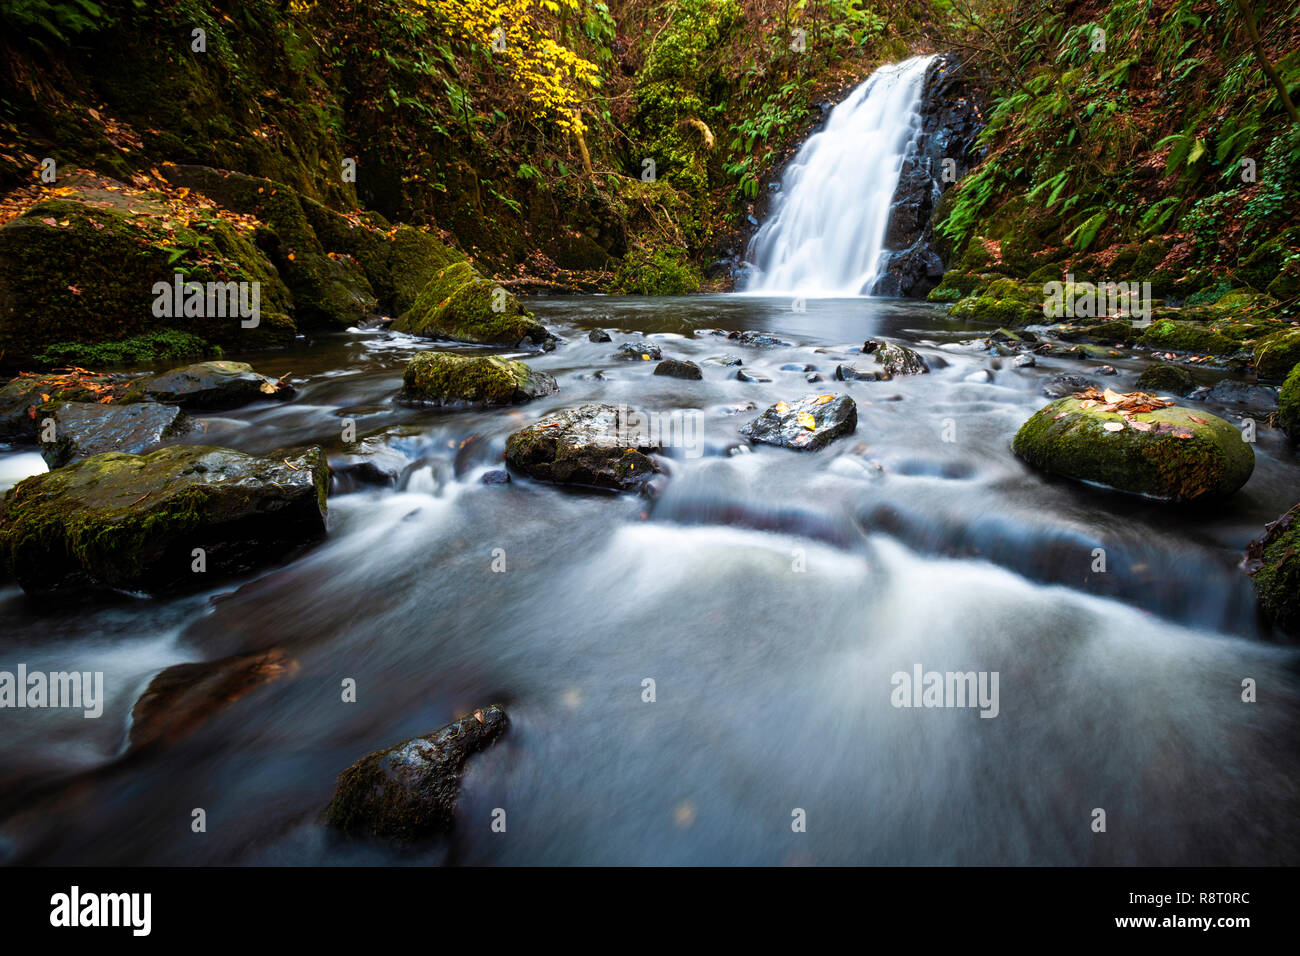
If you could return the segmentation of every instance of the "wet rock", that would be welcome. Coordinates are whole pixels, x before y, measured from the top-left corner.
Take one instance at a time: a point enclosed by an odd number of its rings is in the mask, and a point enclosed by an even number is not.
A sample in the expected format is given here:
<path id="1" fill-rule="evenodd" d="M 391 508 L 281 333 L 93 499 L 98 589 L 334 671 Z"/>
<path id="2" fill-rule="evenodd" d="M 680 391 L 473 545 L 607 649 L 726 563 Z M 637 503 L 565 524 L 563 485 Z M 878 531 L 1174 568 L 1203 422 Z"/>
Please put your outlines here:
<path id="1" fill-rule="evenodd" d="M 1025 343 L 1035 343 L 1038 341 L 1036 336 L 1032 333 L 1025 330 L 1015 331 L 1005 328 L 999 328 L 988 337 L 995 342 L 1006 342 L 1022 344 Z"/>
<path id="2" fill-rule="evenodd" d="M 107 452 L 114 451 L 135 455 L 151 452 L 191 430 L 191 422 L 178 406 L 141 403 L 120 405 L 78 402 L 42 405 L 37 419 L 44 424 L 47 419 L 53 424 L 49 433 L 42 427 L 40 447 L 42 457 L 51 469 Z M 42 440 L 52 432 L 50 440 Z"/>
<path id="3" fill-rule="evenodd" d="M 847 395 L 809 396 L 792 403 L 781 402 L 768 408 L 761 416 L 741 428 L 741 433 L 752 441 L 798 450 L 819 450 L 834 440 L 855 430 L 857 421 L 856 403 Z"/>
<path id="4" fill-rule="evenodd" d="M 125 401 L 147 400 L 194 409 L 221 410 L 239 407 L 259 398 L 289 398 L 293 388 L 257 373 L 246 363 L 213 361 L 196 364 L 141 378 L 131 383 Z"/>
<path id="5" fill-rule="evenodd" d="M 398 471 L 369 459 L 347 459 L 330 462 L 330 494 L 346 494 L 358 491 L 365 487 L 394 487 L 398 478 Z"/>
<path id="6" fill-rule="evenodd" d="M 1259 378 L 1275 380 L 1283 380 L 1300 361 L 1300 329 L 1287 329 L 1263 337 L 1254 345 L 1253 358 Z"/>
<path id="7" fill-rule="evenodd" d="M 296 673 L 300 665 L 277 648 L 261 653 L 236 656 L 212 662 L 178 664 L 167 668 L 155 676 L 133 707 L 129 743 L 132 750 L 158 745 L 168 745 L 190 735 L 209 719 L 234 701 L 263 685 Z"/>
<path id="8" fill-rule="evenodd" d="M 588 341 L 595 343 L 607 343 L 612 341 L 610 334 L 606 331 L 602 329 L 592 329 L 588 335 Z"/>
<path id="9" fill-rule="evenodd" d="M 467 356 L 449 352 L 425 351 L 417 354 L 409 362 L 403 374 L 403 388 L 398 399 L 404 402 L 437 405 L 503 405 L 520 404 L 555 392 L 559 389 L 555 379 L 548 374 L 534 370 L 524 362 L 507 360 L 497 356 Z"/>
<path id="10" fill-rule="evenodd" d="M 746 369 L 742 368 L 737 371 L 735 378 L 740 381 L 750 383 L 771 383 L 772 379 L 766 375 L 751 369 Z"/>
<path id="11" fill-rule="evenodd" d="M 539 322 L 524 310 L 516 298 L 501 287 L 478 273 L 468 261 L 458 261 L 439 269 L 421 291 L 411 309 L 392 322 L 393 330 L 421 336 L 512 348 L 527 346 L 554 347 L 555 337 Z"/>
<path id="12" fill-rule="evenodd" d="M 839 364 L 835 372 L 835 379 L 842 381 L 875 381 L 886 377 L 883 373 L 874 368 L 866 368 L 852 364 Z"/>
<path id="13" fill-rule="evenodd" d="M 823 381 L 822 377 L 820 374 L 813 372 L 808 372 L 804 377 L 808 383 L 817 383 Z"/>
<path id="14" fill-rule="evenodd" d="M 511 483 L 511 478 L 507 471 L 502 469 L 496 469 L 484 473 L 481 478 L 481 483 L 488 485 L 499 485 Z"/>
<path id="15" fill-rule="evenodd" d="M 1091 387 L 1099 387 L 1095 381 L 1076 375 L 1061 374 L 1054 377 L 1042 388 L 1042 394 L 1049 398 L 1061 398 Z"/>
<path id="16" fill-rule="evenodd" d="M 1128 421 L 1121 413 L 1101 411 L 1101 404 L 1085 408 L 1075 396 L 1057 400 L 1031 416 L 1015 436 L 1012 449 L 1030 465 L 1055 475 L 1102 484 L 1123 491 L 1176 502 L 1226 498 L 1247 482 L 1255 466 L 1251 445 L 1231 423 L 1211 415 L 1176 405 L 1133 415 Z"/>
<path id="17" fill-rule="evenodd" d="M 688 360 L 665 359 L 656 366 L 653 375 L 664 376 L 692 380 L 699 380 L 703 378 L 701 368 L 695 363 Z"/>
<path id="18" fill-rule="evenodd" d="M 1109 365 L 1101 365 L 1096 369 L 1096 373 L 1103 376 L 1113 376 L 1117 374 L 1117 372 L 1115 368 Z"/>
<path id="19" fill-rule="evenodd" d="M 7 567 L 25 590 L 35 593 L 82 587 L 113 588 L 156 593 L 209 587 L 218 580 L 275 562 L 306 543 L 324 536 L 328 471 L 324 455 L 316 448 L 291 458 L 262 458 L 229 449 L 200 446 L 170 446 L 143 456 L 106 453 L 22 481 L 7 493 L 0 525 L 0 565 Z M 202 549 L 204 571 L 196 572 L 194 549 Z"/>
<path id="20" fill-rule="evenodd" d="M 1300 637 L 1300 504 L 1266 526 L 1264 533 L 1247 546 L 1243 567 L 1252 578 L 1261 609 L 1267 618 L 1282 630 Z"/>
<path id="21" fill-rule="evenodd" d="M 705 364 L 727 367 L 744 365 L 741 358 L 730 353 L 719 356 L 714 356 L 704 359 Z"/>
<path id="22" fill-rule="evenodd" d="M 1021 354 L 1016 357 L 1012 363 L 1014 367 L 1036 367 L 1036 360 L 1032 354 Z"/>
<path id="23" fill-rule="evenodd" d="M 1185 396 L 1195 388 L 1195 381 L 1189 372 L 1175 365 L 1157 363 L 1149 366 L 1141 373 L 1136 383 L 1136 388 L 1141 391 L 1152 393 L 1165 393 Z"/>
<path id="24" fill-rule="evenodd" d="M 810 364 L 802 363 L 786 363 L 780 366 L 781 370 L 786 371 L 807 373 L 815 371 L 816 367 Z"/>
<path id="25" fill-rule="evenodd" d="M 651 432 L 649 416 L 625 406 L 590 404 L 555 412 L 507 437 L 506 462 L 510 468 L 539 480 L 620 491 L 639 490 L 660 468 L 647 454 L 663 450 L 659 440 Z"/>
<path id="26" fill-rule="evenodd" d="M 898 375 L 926 374 L 930 371 L 924 359 L 915 351 L 905 346 L 889 343 L 882 343 L 872 352 L 876 363 L 888 378 Z"/>
<path id="27" fill-rule="evenodd" d="M 788 342 L 770 333 L 755 331 L 734 331 L 727 334 L 728 339 L 744 345 L 762 348 L 768 348 L 791 347 L 793 343 Z"/>
<path id="28" fill-rule="evenodd" d="M 1210 389 L 1207 397 L 1213 401 L 1244 406 L 1248 408 L 1270 413 L 1278 407 L 1278 390 L 1270 386 L 1254 384 L 1223 378 Z"/>
<path id="29" fill-rule="evenodd" d="M 1276 421 L 1293 443 L 1300 442 L 1300 365 L 1297 365 L 1290 373 L 1279 391 Z"/>
<path id="30" fill-rule="evenodd" d="M 658 361 L 662 359 L 662 353 L 659 347 L 648 343 L 623 343 L 613 355 L 613 358 L 628 361 Z"/>
<path id="31" fill-rule="evenodd" d="M 425 736 L 417 737 L 364 757 L 339 775 L 333 798 L 325 812 L 327 825 L 352 837 L 377 837 L 404 843 L 447 832 L 453 828 L 464 765 L 469 756 L 491 745 L 509 726 L 507 715 L 499 705 L 490 705 Z"/>
<path id="32" fill-rule="evenodd" d="M 106 397 L 115 401 L 123 398 L 133 376 L 113 373 L 104 374 L 48 373 L 19 375 L 0 388 L 0 441 L 36 441 L 39 429 L 38 407 L 46 402 L 84 402 L 97 403 Z"/>

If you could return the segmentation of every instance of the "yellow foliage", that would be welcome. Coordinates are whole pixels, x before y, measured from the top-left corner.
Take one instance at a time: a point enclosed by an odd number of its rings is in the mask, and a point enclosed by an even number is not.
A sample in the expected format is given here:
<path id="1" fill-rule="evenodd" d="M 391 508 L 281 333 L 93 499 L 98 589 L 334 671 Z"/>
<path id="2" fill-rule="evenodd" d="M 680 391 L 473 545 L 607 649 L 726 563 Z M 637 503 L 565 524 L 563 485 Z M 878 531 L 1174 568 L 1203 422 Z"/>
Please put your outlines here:
<path id="1" fill-rule="evenodd" d="M 414 7 L 435 12 L 467 41 L 484 45 L 494 57 L 501 57 L 514 81 L 520 85 L 537 116 L 553 118 L 562 129 L 581 135 L 585 128 L 580 116 L 585 88 L 599 88 L 600 78 L 597 66 L 556 41 L 536 16 L 543 9 L 557 15 L 563 8 L 578 10 L 580 0 L 410 0 Z"/>

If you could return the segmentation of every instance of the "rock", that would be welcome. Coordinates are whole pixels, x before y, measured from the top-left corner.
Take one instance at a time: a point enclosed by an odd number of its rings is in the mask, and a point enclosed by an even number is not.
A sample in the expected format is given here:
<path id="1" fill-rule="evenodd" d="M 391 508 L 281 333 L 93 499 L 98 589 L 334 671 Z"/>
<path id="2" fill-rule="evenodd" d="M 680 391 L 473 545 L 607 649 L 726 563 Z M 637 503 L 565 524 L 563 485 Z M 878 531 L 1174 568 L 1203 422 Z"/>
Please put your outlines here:
<path id="1" fill-rule="evenodd" d="M 733 331 L 727 334 L 728 339 L 744 345 L 762 348 L 769 348 L 790 347 L 794 344 L 781 339 L 770 333 L 755 331 Z"/>
<path id="2" fill-rule="evenodd" d="M 853 364 L 841 364 L 836 366 L 835 379 L 842 381 L 875 381 L 887 377 L 882 373 L 873 368 L 866 368 Z"/>
<path id="3" fill-rule="evenodd" d="M 1300 363 L 1290 373 L 1279 391 L 1276 421 L 1293 443 L 1300 443 Z"/>
<path id="4" fill-rule="evenodd" d="M 1300 329 L 1288 329 L 1271 334 L 1259 340 L 1254 347 L 1254 360 L 1257 372 L 1260 378 L 1276 380 L 1283 380 L 1300 361 Z"/>
<path id="5" fill-rule="evenodd" d="M 1113 366 L 1107 365 L 1101 365 L 1096 370 L 1097 374 L 1104 376 L 1113 376 L 1117 374 L 1116 370 Z"/>
<path id="6" fill-rule="evenodd" d="M 701 369 L 695 362 L 685 360 L 666 359 L 658 364 L 654 370 L 655 375 L 674 377 L 682 379 L 699 380 L 703 378 Z"/>
<path id="7" fill-rule="evenodd" d="M 744 364 L 740 357 L 728 353 L 720 356 L 709 357 L 704 360 L 705 364 L 717 365 L 725 367 L 732 366 L 740 366 Z"/>
<path id="8" fill-rule="evenodd" d="M 524 362 L 507 360 L 497 356 L 466 356 L 442 351 L 425 351 L 417 354 L 409 362 L 403 374 L 403 388 L 399 397 L 403 402 L 439 405 L 503 405 L 520 404 L 558 391 L 558 384 L 552 376 L 532 369 Z"/>
<path id="9" fill-rule="evenodd" d="M 294 458 L 260 458 L 233 450 L 201 446 L 170 446 L 144 456 L 106 453 L 22 481 L 6 494 L 0 528 L 0 567 L 7 567 L 25 590 L 35 593 L 87 586 L 157 593 L 209 587 L 220 579 L 277 561 L 301 545 L 324 536 L 328 469 L 320 449 L 310 449 Z M 194 549 L 202 549 L 206 571 L 196 574 Z"/>
<path id="10" fill-rule="evenodd" d="M 741 428 L 741 433 L 752 441 L 798 450 L 819 450 L 837 438 L 854 432 L 857 421 L 856 404 L 852 398 L 842 395 L 822 395 L 803 398 L 793 403 L 780 402 L 770 407 L 758 418 Z"/>
<path id="11" fill-rule="evenodd" d="M 1278 390 L 1270 386 L 1247 383 L 1230 379 L 1221 379 L 1210 389 L 1207 397 L 1211 400 L 1224 403 L 1239 405 L 1269 413 L 1278 407 Z"/>
<path id="12" fill-rule="evenodd" d="M 501 469 L 496 469 L 484 473 L 481 478 L 481 483 L 488 485 L 496 485 L 507 484 L 511 482 L 510 474 L 506 471 Z"/>
<path id="13" fill-rule="evenodd" d="M 506 462 L 510 468 L 539 480 L 620 491 L 639 490 L 660 468 L 647 453 L 662 451 L 662 445 L 650 432 L 648 416 L 627 407 L 602 404 L 590 404 L 555 412 L 507 437 Z"/>
<path id="14" fill-rule="evenodd" d="M 915 351 L 905 346 L 882 342 L 872 353 L 876 362 L 889 378 L 896 375 L 926 374 L 930 371 L 924 359 Z"/>
<path id="15" fill-rule="evenodd" d="M 1296 636 L 1300 636 L 1300 504 L 1266 526 L 1263 534 L 1248 545 L 1243 566 L 1252 579 L 1261 609 L 1267 618 L 1282 630 Z"/>
<path id="16" fill-rule="evenodd" d="M 612 341 L 610 334 L 606 331 L 602 329 L 592 329 L 588 335 L 588 341 L 595 343 L 607 343 Z"/>
<path id="17" fill-rule="evenodd" d="M 1019 332 L 1004 328 L 999 328 L 988 337 L 993 341 L 998 342 L 1027 343 L 1035 343 L 1039 340 L 1033 333 L 1023 330 Z"/>
<path id="18" fill-rule="evenodd" d="M 1188 323 L 1166 319 L 1153 322 L 1138 340 L 1138 344 L 1146 348 L 1203 354 L 1228 355 L 1239 350 L 1238 343 L 1198 323 Z"/>
<path id="19" fill-rule="evenodd" d="M 330 475 L 330 494 L 335 495 L 352 493 L 367 487 L 392 487 L 397 483 L 398 472 L 368 458 L 332 460 L 329 463 Z"/>
<path id="20" fill-rule="evenodd" d="M 1117 412 L 1103 412 L 1097 404 L 1087 409 L 1073 396 L 1059 399 L 1030 417 L 1014 437 L 1013 451 L 1029 464 L 1054 475 L 1101 484 L 1124 491 L 1176 502 L 1226 498 L 1246 483 L 1254 468 L 1254 452 L 1236 428 L 1224 419 L 1175 405 L 1132 416 L 1133 421 L 1153 426 L 1142 431 Z M 1111 432 L 1103 425 L 1118 422 L 1122 427 Z"/>
<path id="21" fill-rule="evenodd" d="M 40 442 L 42 456 L 51 469 L 107 452 L 115 451 L 135 455 L 153 451 L 190 430 L 191 422 L 179 408 L 151 403 L 125 404 L 105 404 L 79 402 L 42 405 L 38 412 L 38 420 L 43 423 L 49 418 L 53 424 L 51 440 Z M 46 434 L 42 427 L 41 438 Z"/>
<path id="22" fill-rule="evenodd" d="M 806 373 L 815 371 L 816 367 L 810 364 L 802 363 L 786 363 L 780 366 L 781 370 L 786 371 Z"/>
<path id="23" fill-rule="evenodd" d="M 815 372 L 810 372 L 805 374 L 804 379 L 809 383 L 817 383 L 823 381 L 822 376 Z"/>
<path id="24" fill-rule="evenodd" d="M 1053 377 L 1042 389 L 1042 394 L 1049 398 L 1060 398 L 1091 387 L 1099 387 L 1096 382 L 1081 376 L 1063 374 Z"/>
<path id="25" fill-rule="evenodd" d="M 1177 366 L 1157 363 L 1149 366 L 1141 373 L 1136 383 L 1136 388 L 1140 391 L 1187 395 L 1195 386 L 1195 380 L 1188 371 Z"/>
<path id="26" fill-rule="evenodd" d="M 1036 360 L 1032 354 L 1020 354 L 1013 361 L 1013 367 L 1036 367 Z"/>
<path id="27" fill-rule="evenodd" d="M 647 343 L 623 343 L 612 356 L 616 359 L 628 361 L 658 361 L 662 359 L 662 353 L 658 346 Z"/>
<path id="28" fill-rule="evenodd" d="M 129 745 L 132 750 L 158 745 L 171 744 L 189 735 L 226 706 L 260 686 L 295 673 L 300 665 L 277 648 L 261 653 L 237 656 L 211 662 L 177 664 L 167 668 L 155 676 L 132 709 Z"/>
<path id="29" fill-rule="evenodd" d="M 376 837 L 407 843 L 452 830 L 464 764 L 469 756 L 486 748 L 508 728 L 509 720 L 500 705 L 492 705 L 465 716 L 428 735 L 411 739 L 363 758 L 339 775 L 333 798 L 325 812 L 327 825 L 352 837 Z"/>
<path id="30" fill-rule="evenodd" d="M 212 361 L 187 366 L 138 379 L 130 385 L 125 401 L 149 400 L 193 409 L 222 410 L 238 407 L 260 398 L 274 397 L 283 399 L 291 396 L 293 388 L 255 372 L 249 364 L 227 361 Z"/>
<path id="31" fill-rule="evenodd" d="M 737 372 L 735 378 L 740 381 L 750 383 L 771 383 L 772 379 L 765 374 L 749 369 L 740 368 Z"/>
<path id="32" fill-rule="evenodd" d="M 99 402 L 106 397 L 116 401 L 124 396 L 129 386 L 132 376 L 121 374 L 48 373 L 19 375 L 0 388 L 0 441 L 36 441 L 39 428 L 38 407 L 45 402 Z"/>
<path id="33" fill-rule="evenodd" d="M 420 293 L 411 309 L 394 320 L 391 327 L 396 331 L 427 337 L 512 348 L 528 345 L 544 347 L 555 340 L 548 330 L 521 307 L 517 299 L 503 288 L 480 275 L 468 261 L 458 261 L 440 269 Z"/>

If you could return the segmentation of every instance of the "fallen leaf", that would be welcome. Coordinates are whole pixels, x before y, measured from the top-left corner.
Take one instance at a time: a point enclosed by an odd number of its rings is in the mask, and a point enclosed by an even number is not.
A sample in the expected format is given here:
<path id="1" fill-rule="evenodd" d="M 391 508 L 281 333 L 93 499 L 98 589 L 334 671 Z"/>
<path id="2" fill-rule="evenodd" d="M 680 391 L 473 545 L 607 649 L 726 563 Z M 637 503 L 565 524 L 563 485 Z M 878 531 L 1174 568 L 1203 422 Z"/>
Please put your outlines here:
<path id="1" fill-rule="evenodd" d="M 797 421 L 800 426 L 813 430 L 816 428 L 816 419 L 812 414 L 805 412 L 800 412 L 797 417 Z"/>
<path id="2" fill-rule="evenodd" d="M 1125 428 L 1122 422 L 1107 422 L 1102 425 L 1104 429 L 1110 432 L 1116 432 L 1121 431 Z"/>
<path id="3" fill-rule="evenodd" d="M 825 394 L 818 397 L 816 400 L 816 405 L 823 405 L 832 401 L 834 397 L 832 394 Z"/>
<path id="4" fill-rule="evenodd" d="M 1208 421 L 1202 418 L 1195 416 L 1189 416 L 1190 420 L 1199 424 L 1203 425 L 1207 425 L 1210 423 Z"/>

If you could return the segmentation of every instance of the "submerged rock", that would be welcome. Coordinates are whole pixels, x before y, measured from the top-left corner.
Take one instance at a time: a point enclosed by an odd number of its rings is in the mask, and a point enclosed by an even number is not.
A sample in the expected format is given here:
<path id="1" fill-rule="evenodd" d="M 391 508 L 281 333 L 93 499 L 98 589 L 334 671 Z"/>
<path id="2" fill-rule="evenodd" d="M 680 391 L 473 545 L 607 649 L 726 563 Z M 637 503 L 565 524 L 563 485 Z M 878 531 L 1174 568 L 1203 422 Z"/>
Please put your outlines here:
<path id="1" fill-rule="evenodd" d="M 606 330 L 600 329 L 592 329 L 588 335 L 588 341 L 595 343 L 607 343 L 612 341 L 610 334 Z"/>
<path id="2" fill-rule="evenodd" d="M 1136 383 L 1136 389 L 1147 392 L 1161 392 L 1179 395 L 1188 395 L 1195 387 L 1195 380 L 1187 370 L 1174 365 L 1158 363 L 1149 366 L 1141 373 Z"/>
<path id="3" fill-rule="evenodd" d="M 534 370 L 523 361 L 511 361 L 495 356 L 464 356 L 449 352 L 427 351 L 419 353 L 410 360 L 403 374 L 402 401 L 441 405 L 460 404 L 506 405 L 523 403 L 559 390 L 556 380 L 548 374 Z"/>
<path id="4" fill-rule="evenodd" d="M 883 373 L 873 368 L 866 368 L 853 364 L 839 364 L 835 372 L 835 379 L 842 381 L 875 381 L 886 377 Z"/>
<path id="5" fill-rule="evenodd" d="M 140 378 L 130 385 L 125 401 L 147 400 L 189 408 L 220 410 L 236 408 L 259 398 L 273 397 L 283 399 L 292 396 L 292 387 L 257 373 L 248 364 L 228 361 L 213 361 L 195 364 Z"/>
<path id="6" fill-rule="evenodd" d="M 748 383 L 771 383 L 772 379 L 768 376 L 755 370 L 751 369 L 740 368 L 736 373 L 735 378 L 740 381 Z"/>
<path id="7" fill-rule="evenodd" d="M 303 544 L 324 536 L 328 471 L 323 453 L 313 448 L 293 458 L 262 458 L 229 449 L 200 446 L 172 446 L 141 456 L 110 452 L 23 480 L 6 494 L 0 525 L 0 566 L 7 567 L 25 590 L 38 594 L 65 588 L 94 587 L 160 592 L 207 587 L 219 579 L 274 562 Z"/>
<path id="8" fill-rule="evenodd" d="M 1091 387 L 1097 387 L 1097 383 L 1084 377 L 1075 375 L 1062 374 L 1053 377 L 1041 390 L 1043 395 L 1049 398 L 1060 398 Z"/>
<path id="9" fill-rule="evenodd" d="M 1234 404 L 1265 412 L 1271 412 L 1278 407 L 1278 389 L 1268 386 L 1248 383 L 1230 379 L 1224 379 L 1217 382 L 1209 391 L 1207 396 L 1210 400 L 1228 404 Z"/>
<path id="10" fill-rule="evenodd" d="M 752 441 L 799 450 L 820 450 L 836 438 L 854 432 L 857 421 L 856 403 L 849 396 L 825 394 L 807 397 L 792 403 L 781 402 L 768 408 L 761 416 L 741 428 L 741 433 Z"/>
<path id="11" fill-rule="evenodd" d="M 622 491 L 640 489 L 660 468 L 647 453 L 663 451 L 659 438 L 651 433 L 649 416 L 624 406 L 590 404 L 549 414 L 535 423 L 508 436 L 506 444 L 506 461 L 509 467 L 539 480 Z"/>
<path id="12" fill-rule="evenodd" d="M 691 380 L 699 380 L 703 378 L 701 368 L 695 363 L 688 360 L 665 359 L 656 366 L 653 374 Z"/>
<path id="13" fill-rule="evenodd" d="M 1264 534 L 1248 544 L 1243 566 L 1252 579 L 1261 608 L 1267 618 L 1283 630 L 1300 637 L 1300 504 L 1265 527 Z"/>
<path id="14" fill-rule="evenodd" d="M 746 345 L 762 348 L 770 348 L 789 347 L 793 344 L 767 332 L 753 331 L 734 331 L 726 334 L 728 339 Z"/>
<path id="15" fill-rule="evenodd" d="M 500 705 L 490 705 L 425 736 L 414 738 L 364 757 L 339 775 L 333 797 L 324 814 L 328 826 L 352 837 L 376 837 L 407 843 L 452 830 L 464 765 L 469 756 L 489 746 L 508 728 L 509 720 Z"/>
<path id="16" fill-rule="evenodd" d="M 1246 483 L 1254 468 L 1254 452 L 1235 427 L 1221 418 L 1175 405 L 1126 417 L 1118 412 L 1105 412 L 1099 404 L 1085 409 L 1078 398 L 1072 396 L 1056 400 L 1029 418 L 1012 442 L 1015 453 L 1032 466 L 1055 475 L 1106 485 L 1115 489 L 1177 502 L 1217 499 L 1230 495 Z"/>
<path id="17" fill-rule="evenodd" d="M 42 427 L 40 434 L 41 455 L 51 469 L 100 454 L 113 451 L 136 455 L 156 450 L 171 439 L 179 438 L 191 429 L 191 422 L 178 407 L 149 403 L 127 404 L 68 403 L 42 405 L 37 418 L 43 425 L 48 420 L 51 426 L 48 432 Z"/>
<path id="18" fill-rule="evenodd" d="M 616 359 L 630 361 L 658 361 L 662 359 L 662 353 L 658 346 L 647 343 L 623 343 L 612 356 Z"/>

